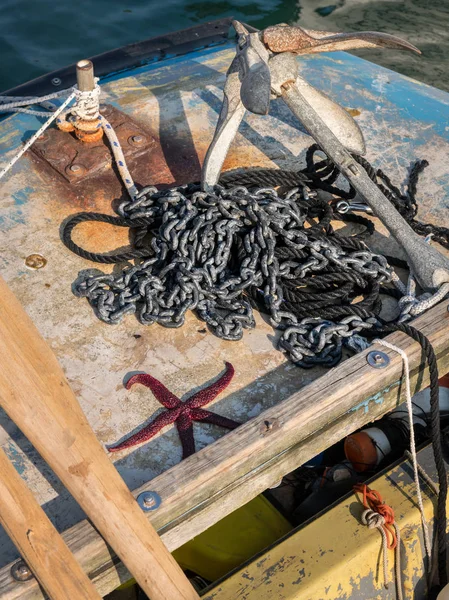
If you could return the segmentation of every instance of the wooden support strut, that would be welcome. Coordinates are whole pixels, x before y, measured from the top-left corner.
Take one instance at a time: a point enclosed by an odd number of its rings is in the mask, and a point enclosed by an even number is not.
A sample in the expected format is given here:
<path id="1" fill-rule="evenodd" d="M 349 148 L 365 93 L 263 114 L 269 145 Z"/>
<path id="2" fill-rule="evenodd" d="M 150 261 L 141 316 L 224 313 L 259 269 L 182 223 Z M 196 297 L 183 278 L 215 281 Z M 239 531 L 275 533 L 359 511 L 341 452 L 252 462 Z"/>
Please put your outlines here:
<path id="1" fill-rule="evenodd" d="M 197 594 L 143 513 L 94 434 L 55 357 L 38 332 L 36 328 L 4 281 L 0 277 L 0 359 L 2 366 L 0 373 L 0 404 L 11 419 L 16 423 L 80 505 L 101 534 L 127 566 L 141 587 L 152 600 L 199 600 Z"/>
<path id="2" fill-rule="evenodd" d="M 83 570 L 22 479 L 8 459 L 4 451 L 0 447 L 0 522 L 14 543 L 29 567 L 47 593 L 51 600 L 66 600 L 67 598 L 91 600 L 100 600 L 101 597 Z"/>

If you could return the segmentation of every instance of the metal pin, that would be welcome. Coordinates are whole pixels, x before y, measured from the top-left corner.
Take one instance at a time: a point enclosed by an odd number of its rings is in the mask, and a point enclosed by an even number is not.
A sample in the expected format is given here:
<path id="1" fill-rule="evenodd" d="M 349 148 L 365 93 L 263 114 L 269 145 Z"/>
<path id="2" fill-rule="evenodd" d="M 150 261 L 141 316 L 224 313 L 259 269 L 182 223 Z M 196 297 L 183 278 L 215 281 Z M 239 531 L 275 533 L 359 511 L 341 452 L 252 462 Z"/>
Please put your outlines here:
<path id="1" fill-rule="evenodd" d="M 160 495 L 153 491 L 146 491 L 148 492 L 143 492 L 137 497 L 137 501 L 142 510 L 146 512 L 154 511 L 161 505 L 162 501 Z"/>
<path id="2" fill-rule="evenodd" d="M 87 59 L 83 59 L 77 63 L 76 67 L 77 85 L 79 90 L 85 92 L 94 90 L 95 86 L 93 63 Z"/>

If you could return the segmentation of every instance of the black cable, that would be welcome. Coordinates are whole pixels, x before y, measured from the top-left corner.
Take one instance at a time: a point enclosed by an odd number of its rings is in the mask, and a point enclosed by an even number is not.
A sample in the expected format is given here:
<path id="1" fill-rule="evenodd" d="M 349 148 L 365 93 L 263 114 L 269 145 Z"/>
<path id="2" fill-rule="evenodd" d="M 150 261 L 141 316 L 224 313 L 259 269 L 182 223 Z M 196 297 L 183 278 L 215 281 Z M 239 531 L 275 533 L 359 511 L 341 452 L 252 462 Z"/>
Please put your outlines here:
<path id="1" fill-rule="evenodd" d="M 116 216 L 92 212 L 82 212 L 68 218 L 62 226 L 61 238 L 66 247 L 78 256 L 90 261 L 105 264 L 112 264 L 127 261 L 136 258 L 147 257 L 151 255 L 151 251 L 147 249 L 135 247 L 125 252 L 116 252 L 111 254 L 91 252 L 84 249 L 75 243 L 72 239 L 72 233 L 74 228 L 80 223 L 93 221 L 107 223 L 115 226 L 133 228 L 141 235 L 142 231 L 146 234 L 150 224 L 147 219 L 132 220 Z"/>

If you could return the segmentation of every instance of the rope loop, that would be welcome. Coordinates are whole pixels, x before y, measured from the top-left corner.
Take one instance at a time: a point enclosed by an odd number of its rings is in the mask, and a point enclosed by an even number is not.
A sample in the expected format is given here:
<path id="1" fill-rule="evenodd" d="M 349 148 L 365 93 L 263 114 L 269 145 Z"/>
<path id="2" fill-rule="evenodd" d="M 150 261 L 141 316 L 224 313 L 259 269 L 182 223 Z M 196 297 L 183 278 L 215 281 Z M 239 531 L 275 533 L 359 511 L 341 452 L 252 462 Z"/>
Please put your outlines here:
<path id="1" fill-rule="evenodd" d="M 353 489 L 357 493 L 362 493 L 362 502 L 365 509 L 361 516 L 362 523 L 372 529 L 377 529 L 381 535 L 382 539 L 384 587 L 388 590 L 388 550 L 394 550 L 395 558 L 396 594 L 398 600 L 403 600 L 402 586 L 403 588 L 400 554 L 400 531 L 395 521 L 393 509 L 384 502 L 379 492 L 370 488 L 365 484 L 356 484 Z"/>
<path id="2" fill-rule="evenodd" d="M 387 549 L 395 549 L 397 545 L 397 538 L 395 529 L 393 526 L 395 522 L 395 518 L 393 509 L 385 503 L 379 492 L 370 488 L 365 484 L 357 484 L 354 488 L 355 491 L 361 493 L 363 505 L 366 509 L 362 515 L 362 520 L 364 514 L 366 519 L 369 517 L 371 525 L 367 522 L 363 522 L 371 528 L 380 526 L 386 535 L 387 541 Z M 373 524 L 375 518 L 373 514 L 378 516 L 376 524 Z"/>
<path id="3" fill-rule="evenodd" d="M 362 513 L 361 518 L 362 523 L 367 526 L 371 529 L 381 527 L 385 525 L 385 518 L 380 513 L 368 508 Z"/>
<path id="4" fill-rule="evenodd" d="M 75 85 L 74 90 L 76 101 L 75 105 L 71 110 L 72 114 L 76 115 L 79 119 L 88 121 L 97 119 L 99 116 L 99 102 L 101 91 L 100 87 L 98 84 L 98 78 L 95 78 L 95 88 L 91 91 L 81 91 Z"/>

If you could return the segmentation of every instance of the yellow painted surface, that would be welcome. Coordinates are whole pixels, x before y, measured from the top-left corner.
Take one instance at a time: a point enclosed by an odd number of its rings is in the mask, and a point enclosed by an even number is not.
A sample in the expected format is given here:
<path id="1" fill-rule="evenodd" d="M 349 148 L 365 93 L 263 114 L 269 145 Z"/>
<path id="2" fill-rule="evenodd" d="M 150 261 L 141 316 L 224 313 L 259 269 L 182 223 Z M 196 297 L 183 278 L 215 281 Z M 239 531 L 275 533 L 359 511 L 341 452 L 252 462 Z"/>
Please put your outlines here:
<path id="1" fill-rule="evenodd" d="M 184 570 L 189 570 L 210 581 L 215 581 L 246 561 L 257 553 L 271 545 L 281 537 L 291 531 L 292 527 L 288 521 L 262 495 L 255 498 L 179 548 L 172 554 Z"/>
<path id="2" fill-rule="evenodd" d="M 393 572 L 394 552 L 389 550 L 389 589 L 384 588 L 383 574 L 381 560 L 381 535 L 376 529 L 370 530 L 359 522 L 363 506 L 354 494 L 344 501 L 295 533 L 220 584 L 205 596 L 203 600 L 269 600 L 394 599 L 396 594 Z M 423 600 L 427 597 L 423 561 L 423 542 L 420 515 L 413 501 L 415 490 L 408 475 L 402 466 L 394 468 L 395 480 L 388 473 L 371 483 L 370 487 L 379 491 L 386 503 L 394 508 L 396 520 L 400 528 L 402 541 L 401 549 L 405 599 Z M 430 522 L 433 517 L 433 501 L 435 497 L 423 486 L 423 497 L 426 516 Z M 405 463 L 408 473 L 410 467 Z"/>

